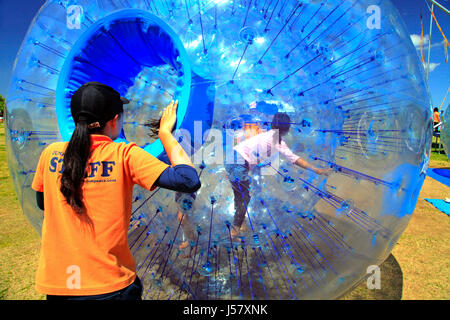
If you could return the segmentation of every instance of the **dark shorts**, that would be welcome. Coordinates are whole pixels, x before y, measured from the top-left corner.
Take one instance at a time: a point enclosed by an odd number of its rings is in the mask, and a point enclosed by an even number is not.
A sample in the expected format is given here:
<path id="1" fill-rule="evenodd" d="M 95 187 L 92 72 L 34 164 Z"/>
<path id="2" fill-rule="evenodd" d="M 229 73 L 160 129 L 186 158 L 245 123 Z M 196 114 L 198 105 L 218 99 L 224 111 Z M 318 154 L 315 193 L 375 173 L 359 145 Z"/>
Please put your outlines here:
<path id="1" fill-rule="evenodd" d="M 434 127 L 439 124 L 438 122 L 434 122 L 433 126 L 434 130 L 434 132 L 439 132 L 440 130 L 440 128 L 438 127 Z"/>
<path id="2" fill-rule="evenodd" d="M 140 279 L 136 276 L 135 281 L 130 285 L 120 290 L 109 293 L 101 294 L 97 295 L 79 296 L 65 296 L 51 295 L 47 295 L 47 300 L 142 300 L 142 296 L 143 288 Z"/>

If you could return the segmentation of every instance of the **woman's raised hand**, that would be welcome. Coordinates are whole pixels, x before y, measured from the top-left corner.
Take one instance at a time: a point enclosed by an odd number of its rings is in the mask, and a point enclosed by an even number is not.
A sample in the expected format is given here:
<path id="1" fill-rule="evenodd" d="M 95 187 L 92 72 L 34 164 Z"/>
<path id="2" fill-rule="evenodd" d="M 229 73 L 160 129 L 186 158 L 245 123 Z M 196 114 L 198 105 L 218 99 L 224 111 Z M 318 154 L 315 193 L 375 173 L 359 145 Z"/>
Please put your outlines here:
<path id="1" fill-rule="evenodd" d="M 171 102 L 166 108 L 163 112 L 160 122 L 159 134 L 160 133 L 171 133 L 174 126 L 176 122 L 177 112 L 178 100 L 174 101 L 172 100 Z"/>
<path id="2" fill-rule="evenodd" d="M 159 129 L 158 136 L 171 162 L 172 166 L 175 166 L 181 164 L 185 164 L 194 167 L 189 156 L 186 153 L 182 147 L 172 134 L 172 130 L 176 122 L 176 117 L 178 102 L 178 100 L 172 102 L 166 107 L 160 120 L 160 124 Z"/>

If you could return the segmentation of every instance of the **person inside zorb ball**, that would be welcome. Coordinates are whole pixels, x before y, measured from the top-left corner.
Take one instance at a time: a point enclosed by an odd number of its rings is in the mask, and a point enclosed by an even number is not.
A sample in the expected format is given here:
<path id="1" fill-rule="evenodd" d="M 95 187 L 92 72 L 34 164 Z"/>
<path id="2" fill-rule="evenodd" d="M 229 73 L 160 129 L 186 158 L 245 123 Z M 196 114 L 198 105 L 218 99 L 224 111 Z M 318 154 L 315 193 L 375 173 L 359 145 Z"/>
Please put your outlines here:
<path id="1" fill-rule="evenodd" d="M 282 154 L 291 163 L 297 165 L 301 168 L 311 170 L 317 174 L 326 174 L 330 170 L 316 168 L 292 152 L 282 138 L 285 135 L 289 132 L 290 126 L 290 117 L 285 113 L 277 112 L 273 117 L 269 131 L 264 133 L 260 132 L 250 138 L 251 133 L 244 135 L 247 139 L 235 146 L 232 164 L 226 164 L 227 175 L 234 193 L 235 214 L 233 220 L 233 226 L 230 235 L 233 238 L 238 235 L 245 219 L 247 208 L 250 198 L 250 186 L 249 171 L 257 165 L 259 167 L 266 165 L 274 169 L 272 161 L 268 161 L 268 155 L 277 151 Z"/>
<path id="2" fill-rule="evenodd" d="M 52 298 L 183 299 L 337 299 L 366 278 L 368 267 L 381 264 L 388 256 L 411 218 L 426 174 L 433 127 L 431 104 L 422 66 L 401 19 L 389 0 L 267 1 L 256 0 L 190 1 L 48 1 L 43 5 L 33 21 L 18 53 L 7 98 L 6 131 L 7 160 L 18 198 L 26 217 L 42 235 L 43 242 L 36 282 L 37 289 Z"/>

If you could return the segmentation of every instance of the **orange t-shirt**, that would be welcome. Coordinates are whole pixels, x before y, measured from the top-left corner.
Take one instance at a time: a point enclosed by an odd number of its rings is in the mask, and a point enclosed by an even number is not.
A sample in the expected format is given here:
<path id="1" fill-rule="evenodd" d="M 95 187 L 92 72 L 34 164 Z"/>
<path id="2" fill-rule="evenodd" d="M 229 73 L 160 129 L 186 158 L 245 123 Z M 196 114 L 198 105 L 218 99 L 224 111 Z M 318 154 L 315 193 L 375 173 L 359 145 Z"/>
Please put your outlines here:
<path id="1" fill-rule="evenodd" d="M 91 135 L 92 147 L 92 154 L 87 167 L 87 176 L 82 187 L 84 204 L 86 208 L 86 214 L 79 215 L 69 206 L 59 189 L 64 153 L 68 143 L 60 142 L 51 144 L 42 153 L 36 171 L 32 186 L 34 190 L 44 192 L 44 215 L 40 256 L 36 279 L 36 289 L 44 294 L 57 295 L 93 295 L 107 293 L 123 289 L 135 280 L 136 270 L 134 259 L 130 251 L 127 237 L 132 208 L 132 196 L 133 186 L 137 184 L 148 190 L 152 188 L 159 176 L 168 166 L 134 144 L 114 143 L 109 137 L 101 135 Z"/>
<path id="2" fill-rule="evenodd" d="M 440 117 L 439 112 L 434 112 L 434 123 L 439 123 L 440 121 Z"/>
<path id="3" fill-rule="evenodd" d="M 263 132 L 263 131 L 259 125 L 258 123 L 251 123 L 251 122 L 245 124 L 245 132 L 244 130 L 245 139 L 248 139 L 259 134 Z"/>

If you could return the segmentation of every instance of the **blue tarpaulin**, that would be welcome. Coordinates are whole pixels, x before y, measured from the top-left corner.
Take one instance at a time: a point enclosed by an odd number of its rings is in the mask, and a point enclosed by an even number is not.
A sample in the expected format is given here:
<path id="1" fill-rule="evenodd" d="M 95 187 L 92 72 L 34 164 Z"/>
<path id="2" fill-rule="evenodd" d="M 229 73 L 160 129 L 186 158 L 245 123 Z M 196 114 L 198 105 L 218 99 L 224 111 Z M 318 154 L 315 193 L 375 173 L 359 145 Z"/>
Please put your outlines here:
<path id="1" fill-rule="evenodd" d="M 435 207 L 439 210 L 446 214 L 450 216 L 450 202 L 445 202 L 444 200 L 440 199 L 424 199 L 429 202 Z"/>
<path id="2" fill-rule="evenodd" d="M 429 168 L 427 171 L 427 176 L 428 176 L 444 184 L 449 187 L 450 187 L 450 169 L 445 169 Z"/>

